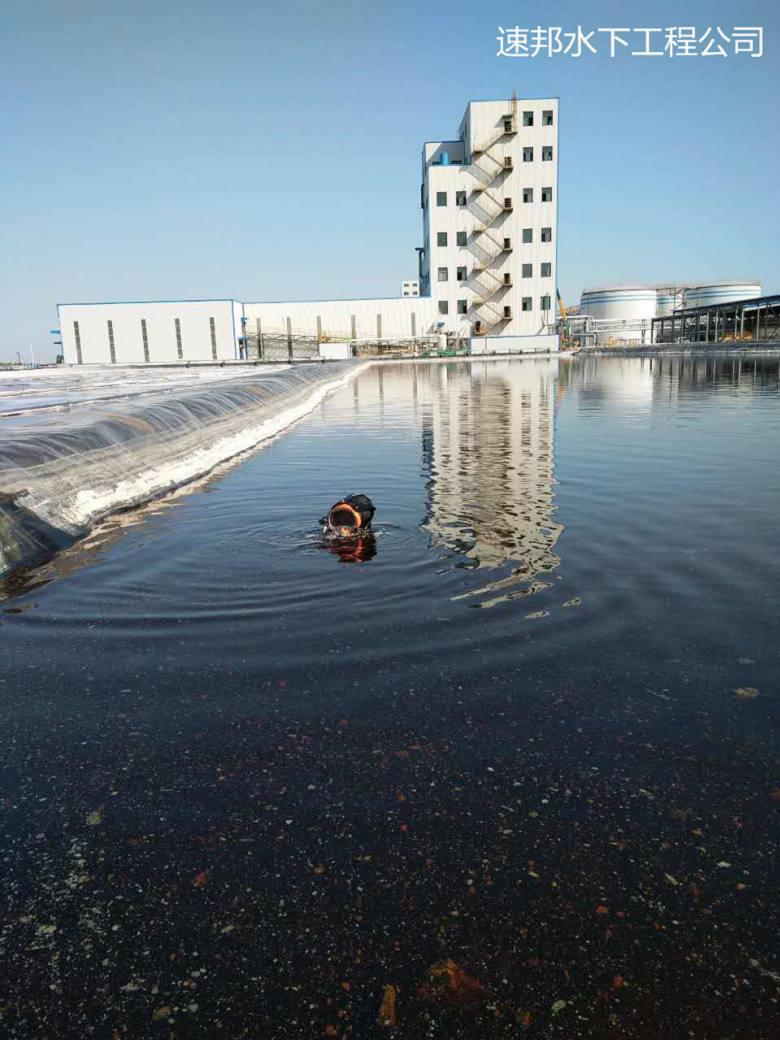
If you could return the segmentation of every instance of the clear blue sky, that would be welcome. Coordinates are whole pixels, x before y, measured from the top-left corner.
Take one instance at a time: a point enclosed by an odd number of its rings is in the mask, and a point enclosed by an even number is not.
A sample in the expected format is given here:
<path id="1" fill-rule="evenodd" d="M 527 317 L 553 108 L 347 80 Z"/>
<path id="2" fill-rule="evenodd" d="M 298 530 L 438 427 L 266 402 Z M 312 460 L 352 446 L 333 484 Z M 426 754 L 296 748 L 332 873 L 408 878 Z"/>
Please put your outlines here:
<path id="1" fill-rule="evenodd" d="M 583 284 L 633 280 L 761 278 L 767 291 L 780 291 L 778 212 L 779 11 L 777 3 L 583 3 L 333 0 L 174 2 L 167 0 L 7 0 L 3 5 L 0 126 L 3 214 L 0 235 L 1 358 L 33 342 L 42 355 L 56 322 L 56 302 L 129 299 L 220 297 L 261 300 L 395 295 L 400 279 L 416 274 L 415 246 L 420 244 L 419 157 L 421 141 L 454 135 L 469 98 L 560 96 L 560 177 L 559 282 L 565 299 L 575 300 Z M 577 27 L 763 25 L 765 55 L 762 59 L 564 57 L 509 60 L 495 57 L 498 25 Z"/>

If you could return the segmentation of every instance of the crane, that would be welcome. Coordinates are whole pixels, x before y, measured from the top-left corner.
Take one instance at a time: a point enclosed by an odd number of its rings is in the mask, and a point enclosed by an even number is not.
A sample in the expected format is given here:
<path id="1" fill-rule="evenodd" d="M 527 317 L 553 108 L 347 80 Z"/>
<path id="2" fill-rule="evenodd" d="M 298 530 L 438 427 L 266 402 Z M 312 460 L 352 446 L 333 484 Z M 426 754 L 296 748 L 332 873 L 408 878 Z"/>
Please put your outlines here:
<path id="1" fill-rule="evenodd" d="M 579 343 L 577 339 L 568 335 L 568 331 L 566 327 L 568 312 L 560 293 L 560 290 L 556 288 L 557 302 L 560 319 L 561 337 L 561 348 L 564 350 L 573 351 L 579 348 Z"/>

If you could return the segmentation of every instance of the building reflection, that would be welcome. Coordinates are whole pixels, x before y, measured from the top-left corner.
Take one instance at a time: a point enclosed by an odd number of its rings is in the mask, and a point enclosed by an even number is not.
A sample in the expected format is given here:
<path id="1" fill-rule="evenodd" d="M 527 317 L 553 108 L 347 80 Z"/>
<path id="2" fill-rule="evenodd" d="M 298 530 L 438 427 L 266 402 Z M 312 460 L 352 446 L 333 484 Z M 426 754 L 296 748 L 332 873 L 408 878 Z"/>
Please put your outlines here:
<path id="1" fill-rule="evenodd" d="M 554 412 L 556 361 L 521 361 L 491 361 L 466 365 L 430 366 L 431 392 L 423 417 L 423 454 L 428 483 L 427 509 L 424 524 L 433 542 L 462 555 L 466 566 L 497 569 L 511 564 L 511 570 L 468 595 L 495 593 L 500 600 L 535 591 L 534 579 L 553 570 L 560 561 L 554 550 L 563 526 L 554 520 Z"/>
<path id="2" fill-rule="evenodd" d="M 743 354 L 736 351 L 732 354 L 720 353 L 709 355 L 703 353 L 680 356 L 660 353 L 653 359 L 654 393 L 661 400 L 675 400 L 682 396 L 705 393 L 716 393 L 750 397 L 757 391 L 767 390 L 776 391 L 780 382 L 780 359 L 775 355 L 763 356 L 747 353 Z"/>
<path id="3" fill-rule="evenodd" d="M 780 362 L 776 355 L 761 355 L 749 352 L 704 351 L 682 353 L 672 349 L 634 357 L 622 355 L 610 357 L 581 354 L 567 367 L 568 392 L 573 395 L 580 410 L 598 412 L 608 411 L 636 415 L 654 410 L 687 397 L 715 394 L 749 398 L 757 391 L 768 390 L 775 391 L 780 383 Z"/>

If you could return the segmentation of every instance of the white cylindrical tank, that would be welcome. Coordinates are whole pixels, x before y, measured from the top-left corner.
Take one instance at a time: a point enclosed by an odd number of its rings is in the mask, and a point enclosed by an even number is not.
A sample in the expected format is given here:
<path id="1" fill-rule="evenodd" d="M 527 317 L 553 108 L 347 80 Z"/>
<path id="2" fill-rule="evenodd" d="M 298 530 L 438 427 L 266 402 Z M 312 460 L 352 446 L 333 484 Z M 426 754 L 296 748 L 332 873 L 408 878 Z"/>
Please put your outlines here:
<path id="1" fill-rule="evenodd" d="M 650 320 L 656 316 L 657 293 L 655 287 L 641 286 L 616 286 L 583 290 L 580 301 L 581 313 L 600 319 L 641 320 Z"/>
<path id="2" fill-rule="evenodd" d="M 723 282 L 691 286 L 686 289 L 684 294 L 683 309 L 688 309 L 734 302 L 741 300 L 754 298 L 762 295 L 762 285 L 758 282 Z"/>

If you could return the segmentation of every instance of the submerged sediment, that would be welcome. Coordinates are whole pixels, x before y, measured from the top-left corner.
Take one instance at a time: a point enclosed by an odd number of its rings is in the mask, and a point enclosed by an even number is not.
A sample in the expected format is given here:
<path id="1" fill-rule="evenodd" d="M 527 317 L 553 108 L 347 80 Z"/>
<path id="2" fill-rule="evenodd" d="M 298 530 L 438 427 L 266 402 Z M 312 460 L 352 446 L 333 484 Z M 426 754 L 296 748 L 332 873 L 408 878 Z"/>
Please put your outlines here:
<path id="1" fill-rule="evenodd" d="M 133 373 L 129 372 L 125 390 L 91 400 L 80 392 L 77 400 L 40 400 L 0 417 L 0 575 L 37 562 L 87 533 L 98 520 L 113 512 L 147 501 L 208 473 L 214 466 L 270 438 L 310 411 L 327 393 L 345 384 L 363 365 L 348 362 L 288 367 L 280 371 L 246 370 L 208 382 L 194 375 L 191 381 L 179 377 L 167 387 L 164 382 L 136 394 L 132 392 Z"/>

